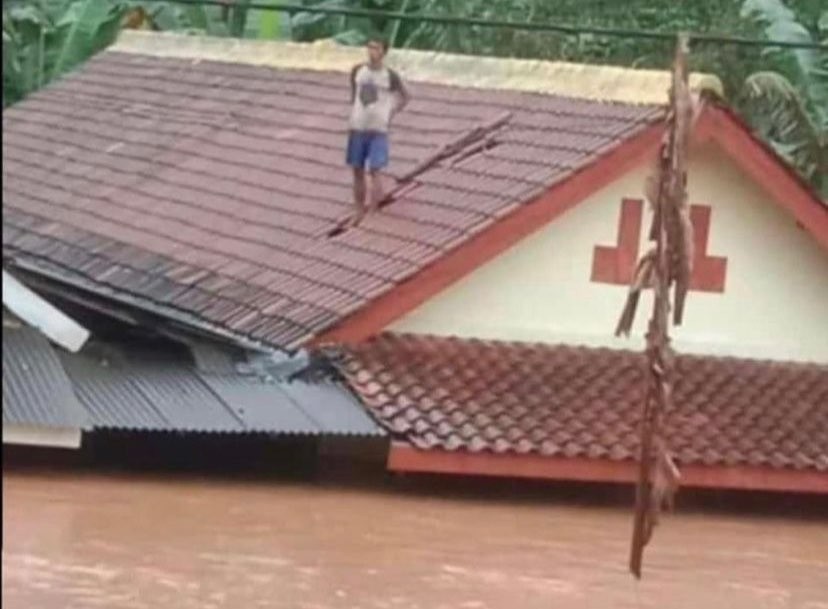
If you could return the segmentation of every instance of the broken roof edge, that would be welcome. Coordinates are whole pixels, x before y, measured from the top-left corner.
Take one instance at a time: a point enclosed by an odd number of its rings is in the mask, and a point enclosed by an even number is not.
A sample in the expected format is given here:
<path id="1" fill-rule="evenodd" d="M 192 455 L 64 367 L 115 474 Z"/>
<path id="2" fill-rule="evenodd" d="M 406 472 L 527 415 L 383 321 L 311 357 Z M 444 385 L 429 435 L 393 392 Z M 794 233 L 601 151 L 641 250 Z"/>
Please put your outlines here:
<path id="1" fill-rule="evenodd" d="M 390 52 L 388 63 L 412 81 L 494 90 L 498 89 L 564 96 L 595 101 L 635 104 L 666 104 L 671 76 L 669 71 L 637 69 L 614 66 L 582 64 L 556 61 L 506 58 L 453 54 L 407 49 Z M 166 32 L 149 32 L 125 29 L 110 50 L 120 52 L 160 57 L 247 64 L 286 69 L 349 72 L 354 65 L 364 60 L 364 50 L 359 47 L 348 47 L 327 39 L 312 43 L 208 37 Z M 710 91 L 722 97 L 723 85 L 716 75 L 695 73 L 690 75 L 691 88 L 696 91 Z"/>
<path id="2" fill-rule="evenodd" d="M 290 353 L 299 349 L 301 344 L 285 346 L 267 343 L 236 332 L 205 320 L 199 315 L 156 301 L 152 299 L 114 286 L 101 284 L 68 267 L 29 253 L 18 253 L 9 257 L 11 268 L 55 283 L 66 288 L 73 289 L 92 294 L 113 304 L 118 304 L 161 317 L 191 330 L 202 331 L 218 340 L 224 340 L 240 348 L 263 353 L 286 352 Z"/>
<path id="3" fill-rule="evenodd" d="M 25 322 L 38 330 L 51 340 L 71 352 L 77 352 L 86 343 L 90 336 L 89 331 L 54 305 L 36 293 L 4 269 L 2 275 L 3 305 Z"/>

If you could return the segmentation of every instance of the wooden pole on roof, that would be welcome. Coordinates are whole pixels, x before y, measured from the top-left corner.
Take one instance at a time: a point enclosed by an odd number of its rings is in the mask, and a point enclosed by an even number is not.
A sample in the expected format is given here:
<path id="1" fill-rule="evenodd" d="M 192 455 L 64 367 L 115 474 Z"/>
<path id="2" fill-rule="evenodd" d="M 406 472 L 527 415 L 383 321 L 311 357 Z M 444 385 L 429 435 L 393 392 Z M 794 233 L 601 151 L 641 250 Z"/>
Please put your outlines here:
<path id="1" fill-rule="evenodd" d="M 671 309 L 674 324 L 680 326 L 692 270 L 693 254 L 693 238 L 687 198 L 687 160 L 689 139 L 694 119 L 699 109 L 690 92 L 687 61 L 689 38 L 684 34 L 678 38 L 665 131 L 654 170 L 647 180 L 645 193 L 654 214 L 649 237 L 653 245 L 638 263 L 626 303 L 616 329 L 616 335 L 629 335 L 642 289 L 654 289 L 654 305 L 646 336 L 646 358 L 647 366 L 646 397 L 643 405 L 640 432 L 640 451 L 633 533 L 629 568 L 636 578 L 641 578 L 644 548 L 650 540 L 663 507 L 672 507 L 672 501 L 681 477 L 662 436 L 662 416 L 672 408 L 672 392 L 675 374 L 674 354 L 670 345 L 669 329 Z"/>

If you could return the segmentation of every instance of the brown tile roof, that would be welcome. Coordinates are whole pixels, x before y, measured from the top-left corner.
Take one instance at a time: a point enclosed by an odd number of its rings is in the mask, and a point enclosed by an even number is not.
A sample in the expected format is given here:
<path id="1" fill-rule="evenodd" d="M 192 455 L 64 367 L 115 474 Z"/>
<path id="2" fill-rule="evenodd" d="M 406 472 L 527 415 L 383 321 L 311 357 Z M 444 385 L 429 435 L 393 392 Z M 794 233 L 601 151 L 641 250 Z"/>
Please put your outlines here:
<path id="1" fill-rule="evenodd" d="M 340 366 L 351 385 L 378 420 L 399 439 L 419 448 L 494 454 L 512 453 L 564 457 L 582 457 L 620 461 L 636 458 L 644 360 L 638 353 L 605 349 L 386 334 L 367 342 L 345 348 Z M 675 409 L 666 419 L 668 442 L 681 464 L 766 466 L 828 472 L 828 366 L 681 355 L 677 361 L 679 377 L 675 390 Z"/>
<path id="2" fill-rule="evenodd" d="M 454 164 L 446 162 L 421 175 L 414 189 L 353 230 L 331 239 L 328 232 L 351 213 L 350 173 L 344 162 L 347 81 L 343 73 L 289 70 L 239 64 L 154 57 L 110 51 L 96 57 L 79 70 L 3 113 L 3 253 L 30 269 L 241 339 L 286 348 L 296 347 L 336 324 L 545 190 L 652 125 L 662 113 L 658 107 L 597 102 L 545 95 L 413 83 L 414 103 L 396 120 L 390 174 L 400 176 L 455 135 L 508 110 L 515 116 L 494 148 Z"/>

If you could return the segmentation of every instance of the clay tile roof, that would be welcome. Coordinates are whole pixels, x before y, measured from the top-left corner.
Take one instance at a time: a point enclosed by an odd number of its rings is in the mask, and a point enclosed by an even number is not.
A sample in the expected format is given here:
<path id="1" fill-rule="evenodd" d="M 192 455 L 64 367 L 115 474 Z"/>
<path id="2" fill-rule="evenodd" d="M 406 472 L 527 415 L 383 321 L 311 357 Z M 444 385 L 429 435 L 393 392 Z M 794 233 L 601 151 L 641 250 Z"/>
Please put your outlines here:
<path id="1" fill-rule="evenodd" d="M 391 177 L 403 175 L 456 135 L 510 110 L 514 117 L 490 149 L 455 163 L 445 162 L 422 174 L 410 190 L 357 228 L 331 238 L 328 233 L 352 213 L 350 171 L 344 164 L 348 86 L 344 73 L 145 55 L 134 50 L 103 52 L 75 72 L 3 112 L 3 255 L 30 271 L 239 340 L 273 347 L 296 348 L 382 295 L 549 187 L 655 124 L 662 112 L 660 106 L 597 101 L 529 92 L 411 83 L 414 102 L 397 120 L 392 136 Z"/>
<path id="2" fill-rule="evenodd" d="M 384 333 L 368 342 L 345 348 L 340 366 L 356 393 L 361 395 L 374 374 L 364 375 L 366 369 L 389 375 L 398 385 L 404 377 L 417 389 L 417 399 L 409 395 L 408 387 L 381 405 L 366 402 L 376 418 L 401 440 L 421 448 L 625 460 L 636 457 L 643 376 L 643 356 L 632 352 L 595 348 L 538 345 Z M 679 378 L 675 391 L 675 409 L 666 419 L 668 442 L 680 463 L 766 466 L 828 472 L 828 366 L 681 355 L 677 361 Z M 397 422 L 414 418 L 424 424 L 400 430 Z M 400 398 L 411 397 L 403 408 L 394 408 Z M 430 396 L 432 404 L 423 405 Z"/>

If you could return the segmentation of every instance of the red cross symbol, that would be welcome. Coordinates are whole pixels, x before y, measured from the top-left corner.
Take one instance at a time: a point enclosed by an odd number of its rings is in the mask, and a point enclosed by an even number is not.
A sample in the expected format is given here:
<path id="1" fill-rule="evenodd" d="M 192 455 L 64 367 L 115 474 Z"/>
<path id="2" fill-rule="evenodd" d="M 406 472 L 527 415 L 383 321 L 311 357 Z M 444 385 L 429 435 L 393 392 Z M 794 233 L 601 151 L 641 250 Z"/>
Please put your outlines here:
<path id="1" fill-rule="evenodd" d="M 595 282 L 626 285 L 630 283 L 638 257 L 642 226 L 643 204 L 641 199 L 624 198 L 621 204 L 621 213 L 619 221 L 617 244 L 613 246 L 595 246 L 594 250 L 591 280 Z M 723 257 L 709 256 L 707 252 L 711 218 L 711 207 L 701 205 L 691 205 L 690 216 L 694 231 L 694 239 L 695 249 L 693 273 L 690 286 L 690 290 L 724 293 L 727 268 L 727 258 Z"/>

